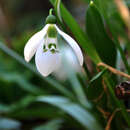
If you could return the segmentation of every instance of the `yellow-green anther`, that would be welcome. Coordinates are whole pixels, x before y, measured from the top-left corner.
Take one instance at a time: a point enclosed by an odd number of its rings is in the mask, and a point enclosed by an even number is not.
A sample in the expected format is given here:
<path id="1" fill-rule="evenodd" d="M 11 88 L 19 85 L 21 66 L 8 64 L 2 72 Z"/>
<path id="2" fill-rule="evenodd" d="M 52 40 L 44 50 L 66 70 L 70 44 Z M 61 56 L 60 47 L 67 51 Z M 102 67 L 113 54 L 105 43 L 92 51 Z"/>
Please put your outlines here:
<path id="1" fill-rule="evenodd" d="M 52 38 L 56 38 L 57 36 L 57 31 L 54 25 L 50 25 L 48 28 L 47 33 L 48 37 Z"/>
<path id="2" fill-rule="evenodd" d="M 51 53 L 55 54 L 53 53 L 56 53 L 56 50 L 54 49 L 50 50 L 51 52 Z"/>

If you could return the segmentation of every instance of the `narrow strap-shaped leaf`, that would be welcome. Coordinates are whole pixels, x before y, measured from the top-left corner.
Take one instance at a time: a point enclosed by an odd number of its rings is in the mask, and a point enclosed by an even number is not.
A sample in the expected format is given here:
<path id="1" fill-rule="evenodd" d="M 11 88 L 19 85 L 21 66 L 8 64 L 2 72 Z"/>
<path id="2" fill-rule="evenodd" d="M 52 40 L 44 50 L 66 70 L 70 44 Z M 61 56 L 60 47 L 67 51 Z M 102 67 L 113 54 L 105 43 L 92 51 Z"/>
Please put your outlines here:
<path id="1" fill-rule="evenodd" d="M 61 123 L 64 121 L 61 119 L 54 119 L 42 125 L 36 127 L 31 130 L 59 130 L 61 126 Z"/>
<path id="2" fill-rule="evenodd" d="M 37 98 L 37 101 L 44 102 L 44 103 L 48 103 L 57 107 L 64 111 L 71 116 L 76 120 L 82 125 L 86 128 L 90 129 L 88 130 L 93 130 L 97 129 L 98 130 L 102 130 L 100 126 L 99 125 L 96 120 L 91 113 L 83 108 L 77 104 L 72 102 L 66 98 L 59 96 L 41 96 Z"/>
<path id="3" fill-rule="evenodd" d="M 58 17 L 60 21 L 61 22 L 62 22 L 62 18 L 60 10 L 60 6 L 61 0 L 56 0 L 55 7 L 56 12 Z"/>
<path id="4" fill-rule="evenodd" d="M 106 63 L 110 65 L 115 66 L 116 60 L 116 54 L 117 56 L 116 48 L 114 42 L 110 39 L 105 30 L 102 18 L 98 10 L 92 1 L 91 1 L 87 10 L 86 15 L 86 30 L 89 37 L 96 48 L 96 49 L 100 56 L 102 60 Z"/>
<path id="5" fill-rule="evenodd" d="M 21 75 L 17 73 L 0 73 L 1 80 L 3 80 L 9 82 L 13 82 L 19 84 L 18 86 L 22 88 L 24 90 L 31 93 L 36 95 L 40 94 L 44 94 L 43 90 L 44 92 L 44 90 L 40 88 L 39 87 L 34 85 L 30 83 Z"/>
<path id="6" fill-rule="evenodd" d="M 91 83 L 103 76 L 103 75 L 107 70 L 108 69 L 103 69 L 103 70 L 94 76 L 90 81 L 90 83 Z"/>
<path id="7" fill-rule="evenodd" d="M 115 31 L 115 28 L 113 24 L 111 23 L 112 19 L 111 20 L 109 13 L 111 12 L 105 10 L 108 9 L 108 5 L 110 5 L 110 2 L 113 3 L 113 0 L 108 1 L 106 0 L 102 1 L 100 0 L 96 0 L 93 2 L 97 3 L 95 4 L 99 6 L 98 7 L 104 16 L 104 17 L 106 20 L 106 22 L 113 37 L 113 40 L 120 53 L 122 59 L 126 69 L 128 73 L 129 74 L 130 74 L 130 70 L 129 65 L 124 53 L 122 48 L 118 39 L 119 33 L 117 37 L 117 31 Z M 125 34 L 125 33 L 126 32 L 122 33 Z M 124 27 L 123 28 L 124 30 Z"/>

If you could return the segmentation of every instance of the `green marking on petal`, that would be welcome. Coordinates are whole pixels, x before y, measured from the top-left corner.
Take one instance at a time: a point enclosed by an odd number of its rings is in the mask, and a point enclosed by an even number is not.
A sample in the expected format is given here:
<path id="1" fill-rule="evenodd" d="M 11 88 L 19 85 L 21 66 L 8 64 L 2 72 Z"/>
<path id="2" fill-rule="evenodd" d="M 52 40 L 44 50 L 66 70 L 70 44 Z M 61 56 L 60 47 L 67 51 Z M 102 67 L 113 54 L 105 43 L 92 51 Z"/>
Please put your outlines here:
<path id="1" fill-rule="evenodd" d="M 48 37 L 52 38 L 56 38 L 57 36 L 57 31 L 54 25 L 50 25 L 48 28 L 47 33 Z"/>
<path id="2" fill-rule="evenodd" d="M 48 46 L 49 50 L 53 45 L 56 50 L 56 44 L 54 43 L 50 43 Z"/>
<path id="3" fill-rule="evenodd" d="M 53 53 L 56 53 L 56 50 L 54 49 L 50 50 L 51 52 L 51 53 L 55 54 Z"/>
<path id="4" fill-rule="evenodd" d="M 47 52 L 48 50 L 47 49 L 43 49 L 43 52 Z"/>
<path id="5" fill-rule="evenodd" d="M 43 47 L 43 52 L 47 52 L 46 46 L 44 44 Z"/>
<path id="6" fill-rule="evenodd" d="M 46 49 L 46 46 L 44 44 L 43 49 Z"/>

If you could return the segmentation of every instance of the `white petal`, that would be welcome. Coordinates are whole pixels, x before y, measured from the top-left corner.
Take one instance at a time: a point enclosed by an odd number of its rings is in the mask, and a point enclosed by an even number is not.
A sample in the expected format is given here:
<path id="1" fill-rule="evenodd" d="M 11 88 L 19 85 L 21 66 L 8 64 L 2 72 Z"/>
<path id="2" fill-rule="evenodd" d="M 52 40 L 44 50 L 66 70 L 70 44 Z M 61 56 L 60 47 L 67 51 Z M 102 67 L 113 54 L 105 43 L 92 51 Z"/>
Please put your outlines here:
<path id="1" fill-rule="evenodd" d="M 47 24 L 43 29 L 32 36 L 29 40 L 25 46 L 24 51 L 24 57 L 27 62 L 29 62 L 35 53 L 38 47 L 43 40 L 48 28 L 49 24 Z"/>
<path id="2" fill-rule="evenodd" d="M 59 68 L 59 66 L 61 65 L 60 54 L 58 53 L 54 53 L 53 55 L 50 51 L 44 52 L 43 53 L 42 45 L 43 44 L 41 44 L 36 52 L 35 59 L 36 66 L 38 70 L 43 76 L 47 76 L 58 68 Z"/>
<path id="3" fill-rule="evenodd" d="M 57 38 L 50 38 L 50 36 L 47 40 L 49 40 L 46 42 L 51 43 L 57 43 Z"/>
<path id="4" fill-rule="evenodd" d="M 74 51 L 78 59 L 81 66 L 83 65 L 83 55 L 81 50 L 79 46 L 76 41 L 67 34 L 62 31 L 55 25 L 56 28 L 58 32 L 67 42 L 72 48 Z"/>
<path id="5" fill-rule="evenodd" d="M 60 52 L 61 56 L 62 66 L 55 71 L 54 72 L 54 76 L 59 80 L 65 81 L 70 73 L 72 72 L 81 73 L 81 68 L 83 67 L 81 67 L 77 58 L 75 55 L 74 51 L 72 50 L 73 49 L 67 46 L 65 48 L 65 45 L 62 49 L 61 51 L 60 49 L 61 54 Z"/>

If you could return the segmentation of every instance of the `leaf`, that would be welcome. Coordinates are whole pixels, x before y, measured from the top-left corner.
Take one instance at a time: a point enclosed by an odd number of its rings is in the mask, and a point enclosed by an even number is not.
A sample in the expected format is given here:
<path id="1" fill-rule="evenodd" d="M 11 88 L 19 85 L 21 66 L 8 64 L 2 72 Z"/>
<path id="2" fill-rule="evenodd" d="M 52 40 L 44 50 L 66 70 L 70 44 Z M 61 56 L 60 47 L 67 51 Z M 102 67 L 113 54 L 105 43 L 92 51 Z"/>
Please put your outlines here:
<path id="1" fill-rule="evenodd" d="M 61 2 L 61 14 L 63 19 L 66 24 L 70 29 L 73 34 L 78 42 L 85 51 L 91 58 L 94 62 L 95 63 L 97 64 L 98 63 L 101 61 L 99 57 L 97 52 L 96 51 L 94 47 L 91 43 L 86 34 L 86 33 L 83 32 L 83 31 L 73 17 L 69 12 L 64 6 Z M 55 1 L 56 0 L 50 0 L 50 1 L 54 7 Z"/>
<path id="2" fill-rule="evenodd" d="M 5 113 L 10 111 L 10 107 L 8 105 L 0 104 L 0 113 Z"/>
<path id="3" fill-rule="evenodd" d="M 110 39 L 105 30 L 102 18 L 98 10 L 92 1 L 91 1 L 86 13 L 86 30 L 89 37 L 94 45 L 102 60 L 106 63 L 110 65 L 115 66 L 116 60 L 116 54 L 117 54 L 114 42 Z"/>
<path id="4" fill-rule="evenodd" d="M 89 100 L 93 100 L 97 98 L 101 95 L 104 90 L 103 91 L 102 79 L 104 75 L 107 71 L 107 69 L 103 69 L 102 71 L 98 73 L 94 76 L 93 77 L 89 82 L 89 84 L 88 84 L 86 93 L 87 97 Z"/>
<path id="5" fill-rule="evenodd" d="M 62 112 L 58 110 L 51 106 L 52 107 L 48 106 L 50 107 L 44 105 L 42 108 L 42 104 L 39 108 L 39 106 L 34 107 L 34 106 L 28 109 L 27 108 L 27 107 L 22 108 L 24 107 L 22 107 L 18 109 L 15 109 L 13 112 L 7 113 L 9 116 L 10 117 L 20 119 L 24 119 L 26 120 L 28 118 L 32 118 L 47 119 L 51 119 L 61 117 L 63 116 L 64 119 L 64 113 L 60 113 Z"/>
<path id="6" fill-rule="evenodd" d="M 118 25 L 122 25 L 121 22 L 122 24 L 121 20 L 117 19 L 117 17 L 116 19 L 117 15 L 115 15 L 116 17 L 113 17 L 113 19 L 111 13 L 112 15 L 114 11 L 113 10 L 111 7 L 111 5 L 114 5 L 114 1 L 112 0 L 107 1 L 107 0 L 102 1 L 98 0 L 96 0 L 94 1 L 100 10 L 106 21 L 106 23 L 108 26 L 111 33 L 113 37 L 113 40 L 116 46 L 120 53 L 122 59 L 124 63 L 126 69 L 129 75 L 130 73 L 130 69 L 128 63 L 128 62 L 124 53 L 123 49 L 121 47 L 120 43 L 118 39 L 120 35 L 122 35 L 121 33 L 124 32 L 123 35 L 124 35 L 125 33 L 126 36 L 124 27 L 124 26 L 117 27 L 117 24 Z M 120 31 L 119 31 L 115 31 L 118 29 L 119 30 L 120 27 Z M 111 22 L 114 21 L 114 23 Z M 116 24 L 116 26 L 113 25 Z M 116 11 L 117 13 L 117 8 Z M 126 37 L 125 35 L 125 39 Z M 128 40 L 127 38 L 126 40 Z"/>
<path id="7" fill-rule="evenodd" d="M 61 123 L 64 121 L 61 119 L 56 119 L 52 120 L 48 122 L 43 125 L 41 125 L 32 129 L 33 130 L 59 130 L 61 126 Z"/>
<path id="8" fill-rule="evenodd" d="M 44 103 L 48 103 L 57 107 L 61 109 L 71 116 L 76 120 L 82 125 L 86 128 L 88 128 L 90 130 L 99 129 L 101 130 L 101 128 L 97 122 L 96 120 L 91 113 L 83 108 L 77 104 L 72 102 L 68 99 L 60 96 L 41 96 L 37 98 L 37 101 L 44 102 Z"/>
<path id="9" fill-rule="evenodd" d="M 94 76 L 90 81 L 90 83 L 91 83 L 103 76 L 103 75 L 107 70 L 108 69 L 103 69 L 103 70 Z"/>
<path id="10" fill-rule="evenodd" d="M 60 22 L 62 22 L 62 19 L 60 11 L 60 6 L 61 0 L 56 0 L 55 7 L 55 9 L 57 13 L 58 19 L 59 17 Z"/>
<path id="11" fill-rule="evenodd" d="M 5 118 L 0 117 L 0 129 L 3 130 L 19 130 L 21 125 L 21 123 L 17 121 L 11 119 Z"/>
<path id="12" fill-rule="evenodd" d="M 91 104 L 90 103 L 87 99 L 84 91 L 81 84 L 78 79 L 75 72 L 74 74 L 72 71 L 73 70 L 68 69 L 70 72 L 68 76 L 70 82 L 73 90 L 77 98 L 82 105 L 89 109 L 92 108 Z M 68 66 L 67 68 L 69 68 Z"/>
<path id="13" fill-rule="evenodd" d="M 115 3 L 114 0 L 105 1 L 95 0 L 94 2 L 100 11 L 103 16 L 104 16 L 106 23 L 109 27 L 109 30 L 111 25 L 113 31 L 116 35 L 117 37 L 120 36 L 126 37 L 126 33 L 124 28 L 125 26 L 123 25 L 125 25 L 123 20 L 122 19 Z"/>
<path id="14" fill-rule="evenodd" d="M 20 109 L 22 109 L 28 106 L 33 102 L 35 101 L 36 97 L 32 96 L 28 95 L 30 96 L 27 96 L 23 98 L 18 102 L 14 104 L 13 103 L 10 107 L 10 112 L 12 112 L 16 111 Z"/>
<path id="15" fill-rule="evenodd" d="M 1 80 L 6 80 L 4 81 L 16 83 L 19 85 L 18 88 L 20 86 L 22 89 L 33 94 L 39 95 L 37 94 L 43 94 L 43 90 L 39 88 L 37 87 L 39 86 L 36 86 L 30 83 L 21 75 L 17 73 L 0 73 Z"/>

